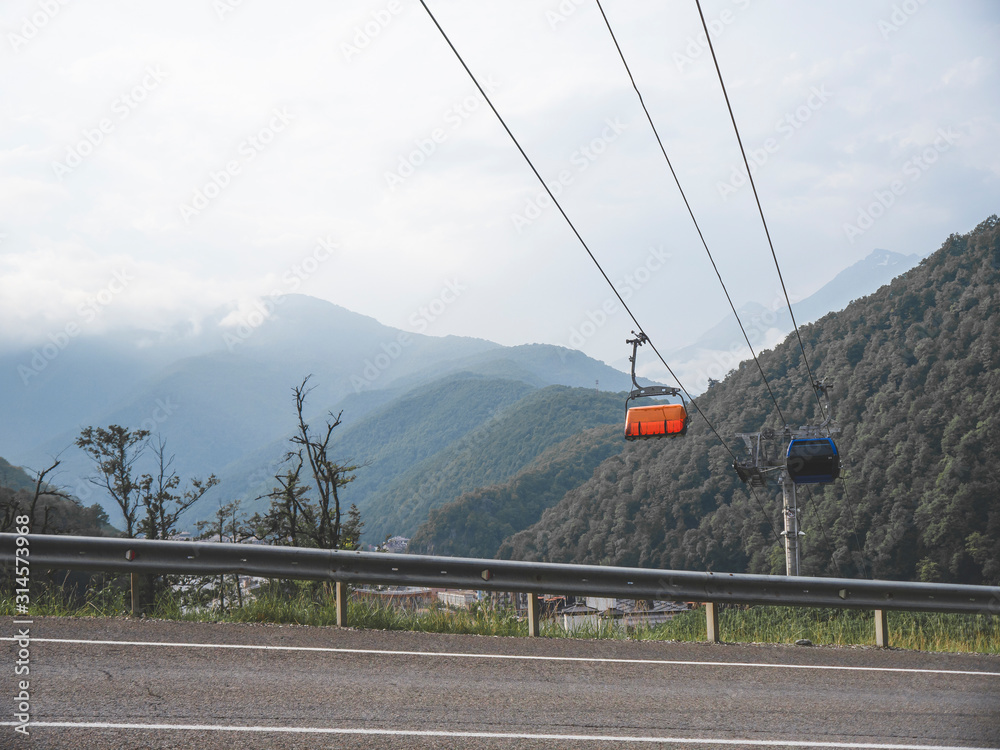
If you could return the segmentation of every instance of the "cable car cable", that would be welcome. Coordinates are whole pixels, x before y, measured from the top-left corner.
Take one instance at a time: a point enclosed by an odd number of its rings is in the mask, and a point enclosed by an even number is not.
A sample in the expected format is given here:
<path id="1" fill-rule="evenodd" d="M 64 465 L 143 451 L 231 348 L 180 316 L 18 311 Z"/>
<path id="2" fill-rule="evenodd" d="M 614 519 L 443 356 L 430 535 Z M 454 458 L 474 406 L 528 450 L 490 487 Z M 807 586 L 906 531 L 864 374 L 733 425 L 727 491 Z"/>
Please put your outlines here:
<path id="1" fill-rule="evenodd" d="M 833 552 L 834 548 L 828 536 L 825 524 L 818 508 L 815 503 L 815 499 L 808 484 L 805 488 L 809 499 L 810 519 L 814 518 L 818 519 L 818 524 L 820 528 L 828 549 Z M 802 507 L 803 519 L 803 529 L 805 525 L 805 506 Z"/>
<path id="2" fill-rule="evenodd" d="M 596 3 L 643 110 L 689 215 L 694 225 L 700 240 L 714 270 L 728 302 L 760 373 L 764 384 L 781 420 L 782 425 L 788 425 L 780 408 L 733 302 L 691 206 L 658 132 L 607 16 L 600 1 L 596 0 Z"/>
<path id="3" fill-rule="evenodd" d="M 484 100 L 493 112 L 503 128 L 562 216 L 629 316 L 641 331 L 643 328 L 565 211 L 488 95 L 424 0 L 419 0 L 421 5 L 480 93 Z M 646 341 L 694 406 L 694 399 L 683 385 L 657 349 L 653 341 L 647 337 Z M 735 462 L 736 456 L 702 409 L 697 408 L 698 412 Z M 776 539 L 780 543 L 780 537 L 752 487 L 751 492 L 765 517 Z"/>
<path id="4" fill-rule="evenodd" d="M 819 520 L 819 526 L 828 548 L 832 553 L 835 549 L 831 542 L 826 530 L 826 526 L 818 510 L 815 506 L 815 501 L 810 488 L 807 484 L 805 487 L 809 498 L 810 506 L 815 509 L 815 515 Z M 850 510 L 850 505 L 848 503 L 849 513 L 854 531 L 855 541 L 858 548 L 862 566 L 862 572 L 865 578 L 869 578 L 865 562 L 864 552 L 860 544 L 860 540 L 857 534 L 856 527 L 854 523 L 853 514 Z M 805 507 L 803 506 L 803 516 Z"/>
<path id="5" fill-rule="evenodd" d="M 787 291 L 756 187 L 725 85 L 719 64 L 712 44 L 711 38 L 699 0 L 695 0 L 715 67 L 746 169 L 749 182 L 752 188 L 755 200 L 782 289 L 807 371 L 809 375 L 811 385 L 820 407 L 820 413 L 823 413 L 823 405 L 816 388 L 817 381 L 809 364 L 808 360 Z"/>
<path id="6" fill-rule="evenodd" d="M 600 1 L 596 0 L 597 5 L 648 122 L 703 246 L 740 328 L 746 342 L 761 375 L 764 384 L 780 418 L 783 425 L 788 424 L 777 401 L 743 325 L 699 224 L 677 174 L 667 153 L 664 145 L 638 86 L 607 16 Z M 747 485 L 766 519 L 776 540 L 781 541 L 753 486 Z M 738 460 L 734 457 L 734 463 Z"/>
<path id="7" fill-rule="evenodd" d="M 701 5 L 700 0 L 695 0 L 696 5 L 708 45 L 739 146 L 761 220 L 793 325 L 798 343 L 803 356 L 803 361 L 808 373 L 813 392 L 822 415 L 824 408 L 819 393 L 819 384 L 811 369 L 781 271 L 754 179 L 748 161 L 731 104 Z M 863 551 L 861 547 L 849 492 L 845 481 L 845 496 L 855 538 L 858 545 L 864 575 L 868 578 Z"/>
<path id="8" fill-rule="evenodd" d="M 846 476 L 841 478 L 844 488 L 849 517 L 851 521 L 853 532 L 858 550 L 863 574 L 865 578 L 870 578 L 866 565 L 865 557 L 858 533 L 847 481 Z"/>
<path id="9" fill-rule="evenodd" d="M 629 316 L 640 330 L 644 330 L 639 322 L 567 214 L 505 121 L 480 83 L 429 8 L 424 0 L 418 0 L 477 88 L 524 159 L 586 252 Z M 647 341 L 657 356 L 691 402 L 695 403 L 693 398 L 659 352 L 653 342 L 647 337 Z M 735 456 L 702 410 L 698 409 L 711 429 L 734 458 Z"/>

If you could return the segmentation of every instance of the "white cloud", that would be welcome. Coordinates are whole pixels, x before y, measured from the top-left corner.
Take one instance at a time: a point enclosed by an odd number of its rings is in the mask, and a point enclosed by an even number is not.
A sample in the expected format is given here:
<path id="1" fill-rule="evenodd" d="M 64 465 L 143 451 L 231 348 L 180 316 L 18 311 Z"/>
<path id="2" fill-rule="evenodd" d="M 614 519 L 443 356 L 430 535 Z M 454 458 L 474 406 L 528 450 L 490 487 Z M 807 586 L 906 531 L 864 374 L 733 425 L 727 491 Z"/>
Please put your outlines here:
<path id="1" fill-rule="evenodd" d="M 222 18 L 203 0 L 148 6 L 105 0 L 65 6 L 22 50 L 5 50 L 0 89 L 6 109 L 0 130 L 0 338 L 23 338 L 59 326 L 124 263 L 137 279 L 101 312 L 99 326 L 125 320 L 159 328 L 220 303 L 288 289 L 287 274 L 322 238 L 333 237 L 341 250 L 292 290 L 313 294 L 398 326 L 450 277 L 475 289 L 432 332 L 479 336 L 511 344 L 541 339 L 564 345 L 571 329 L 610 292 L 554 209 L 520 233 L 509 219 L 540 191 L 537 182 L 491 112 L 482 105 L 454 126 L 452 115 L 476 89 L 418 5 L 406 3 L 272 5 L 244 2 Z M 772 137 L 781 145 L 755 173 L 788 284 L 801 297 L 877 246 L 922 254 L 981 220 L 983 183 L 999 174 L 996 48 L 997 11 L 992 3 L 926 4 L 886 39 L 878 28 L 892 4 L 863 2 L 755 3 L 721 1 L 705 6 L 706 18 L 723 23 L 714 39 L 745 144 L 755 149 Z M 495 104 L 549 181 L 568 168 L 574 178 L 560 198 L 613 279 L 637 267 L 650 245 L 667 244 L 673 256 L 669 302 L 655 283 L 633 298 L 650 335 L 670 348 L 725 313 L 724 300 L 596 8 L 584 4 L 553 27 L 549 14 L 559 3 L 437 3 L 431 5 L 478 77 L 495 80 Z M 741 160 L 693 6 L 646 2 L 605 7 L 691 202 L 738 302 L 769 296 L 776 279 L 749 187 L 726 199 L 716 187 Z M 848 243 L 842 227 L 941 127 L 962 128 L 963 139 L 857 242 Z M 607 118 L 619 118 L 629 129 L 580 173 L 572 155 L 599 134 Z M 586 353 L 608 361 L 620 359 L 620 338 L 633 324 L 622 318 L 585 342 Z M 61 182 L 51 168 L 104 120 L 114 126 Z M 396 190 L 384 177 L 438 130 L 445 136 Z M 833 95 L 788 137 L 777 125 L 823 85 Z M 165 74 L 124 117 L 118 103 L 147 79 L 151 65 Z M 9 4 L 0 27 L 16 30 L 38 5 L 27 1 Z M 293 121 L 258 147 L 248 144 L 268 128 L 276 109 L 286 109 Z M 191 218 L 181 213 L 199 191 L 217 193 Z M 215 178 L 235 161 L 238 169 L 221 187 Z"/>

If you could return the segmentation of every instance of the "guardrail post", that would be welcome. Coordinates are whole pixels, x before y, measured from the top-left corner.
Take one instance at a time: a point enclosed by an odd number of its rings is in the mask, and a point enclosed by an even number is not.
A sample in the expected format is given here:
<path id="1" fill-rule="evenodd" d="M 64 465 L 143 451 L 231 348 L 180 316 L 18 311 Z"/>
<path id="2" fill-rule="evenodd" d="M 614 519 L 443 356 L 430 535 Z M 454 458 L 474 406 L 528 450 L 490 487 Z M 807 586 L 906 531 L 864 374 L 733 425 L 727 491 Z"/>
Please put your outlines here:
<path id="1" fill-rule="evenodd" d="M 130 575 L 130 587 L 131 613 L 134 618 L 141 614 L 141 607 L 138 596 L 139 595 L 138 588 L 137 574 L 133 572 Z"/>
<path id="2" fill-rule="evenodd" d="M 529 637 L 539 637 L 540 609 L 538 593 L 528 593 L 528 633 Z"/>
<path id="3" fill-rule="evenodd" d="M 348 606 L 348 588 L 346 584 L 338 580 L 335 584 L 336 616 L 336 623 L 338 627 L 346 627 L 348 623 L 348 616 L 347 612 Z"/>
<path id="4" fill-rule="evenodd" d="M 719 617 L 717 604 L 713 602 L 704 603 L 706 617 L 707 641 L 714 643 L 721 643 L 719 625 Z"/>
<path id="5" fill-rule="evenodd" d="M 889 637 L 887 619 L 887 611 L 879 609 L 874 611 L 875 617 L 875 633 L 876 645 L 883 648 L 888 647 Z"/>

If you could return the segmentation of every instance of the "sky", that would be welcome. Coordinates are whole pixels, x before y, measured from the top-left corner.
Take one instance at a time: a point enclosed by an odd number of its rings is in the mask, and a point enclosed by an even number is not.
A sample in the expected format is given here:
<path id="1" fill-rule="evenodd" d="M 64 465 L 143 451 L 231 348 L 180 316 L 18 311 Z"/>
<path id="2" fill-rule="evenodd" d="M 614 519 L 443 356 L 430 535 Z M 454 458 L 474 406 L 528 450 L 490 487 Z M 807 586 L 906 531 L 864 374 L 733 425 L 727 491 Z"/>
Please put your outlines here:
<path id="1" fill-rule="evenodd" d="M 155 4 L 115 1 L 10 0 L 0 12 L 0 347 L 27 346 L 67 330 L 86 336 L 133 325 L 161 331 L 233 304 L 228 326 L 248 317 L 263 295 L 304 292 L 409 332 L 479 337 L 509 345 L 539 342 L 571 347 L 618 366 L 630 352 L 624 341 L 635 326 L 419 1 L 265 3 L 260 0 L 180 0 Z M 927 255 L 953 233 L 970 231 L 1000 205 L 1000 5 L 993 0 L 814 0 L 703 0 L 702 6 L 791 301 L 802 299 L 876 248 Z M 427 4 L 660 352 L 686 345 L 729 313 L 725 298 L 599 11 L 591 0 L 429 0 Z M 783 306 L 784 298 L 694 0 L 604 0 L 603 6 L 734 303 Z"/>

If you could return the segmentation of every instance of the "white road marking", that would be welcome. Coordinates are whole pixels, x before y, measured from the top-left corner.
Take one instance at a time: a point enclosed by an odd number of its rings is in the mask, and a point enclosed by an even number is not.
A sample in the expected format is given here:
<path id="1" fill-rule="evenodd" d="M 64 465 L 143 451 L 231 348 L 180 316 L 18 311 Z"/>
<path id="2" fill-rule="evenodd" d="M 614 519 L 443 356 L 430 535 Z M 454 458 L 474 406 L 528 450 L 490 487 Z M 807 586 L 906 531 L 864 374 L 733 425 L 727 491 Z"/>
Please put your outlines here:
<path id="1" fill-rule="evenodd" d="M 815 748 L 835 748 L 865 750 L 999 750 L 994 748 L 963 746 L 850 742 L 819 742 L 804 740 L 719 739 L 675 737 L 650 737 L 623 735 L 591 735 L 481 732 L 436 730 L 405 730 L 325 727 L 205 725 L 191 724 L 137 724 L 102 722 L 50 722 L 43 721 L 29 723 L 29 728 L 104 729 L 169 731 L 179 731 L 351 735 L 491 739 L 606 742 L 623 743 L 664 743 L 696 745 Z M 0 726 L 17 726 L 17 722 L 0 722 Z"/>
<path id="2" fill-rule="evenodd" d="M 86 639 L 32 638 L 32 643 L 52 643 L 59 644 L 208 649 L 222 649 L 355 654 L 367 654 L 383 656 L 403 656 L 484 659 L 624 664 L 733 667 L 788 669 L 800 669 L 918 674 L 966 675 L 1000 677 L 1000 672 L 914 668 L 869 667 L 861 666 L 788 664 L 714 661 L 641 659 L 497 654 L 457 652 L 438 652 L 371 649 L 274 645 L 194 643 L 174 642 L 97 640 Z M 2 637 L 0 640 L 15 641 L 15 637 Z"/>

